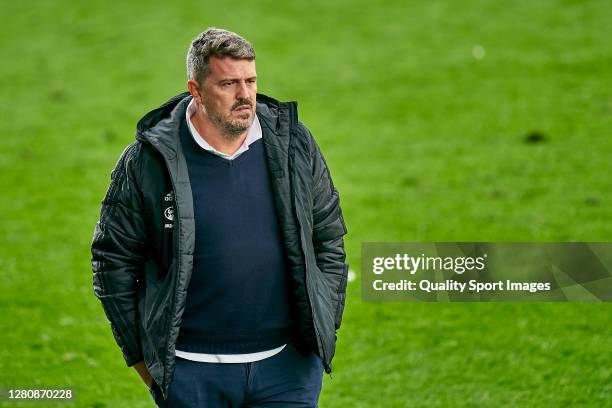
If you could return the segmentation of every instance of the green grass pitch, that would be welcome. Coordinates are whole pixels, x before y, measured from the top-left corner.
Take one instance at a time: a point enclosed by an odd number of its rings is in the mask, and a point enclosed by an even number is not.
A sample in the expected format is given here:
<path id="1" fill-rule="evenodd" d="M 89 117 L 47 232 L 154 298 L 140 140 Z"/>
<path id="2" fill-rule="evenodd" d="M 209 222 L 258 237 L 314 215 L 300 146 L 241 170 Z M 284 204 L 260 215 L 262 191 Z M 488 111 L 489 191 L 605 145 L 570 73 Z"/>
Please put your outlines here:
<path id="1" fill-rule="evenodd" d="M 427 1 L 191 2 L 136 1 L 96 2 L 58 0 L 1 2 L 0 9 L 0 190 L 0 387 L 74 388 L 74 402 L 48 404 L 55 407 L 153 407 L 152 399 L 134 371 L 126 368 L 99 303 L 93 294 L 89 246 L 99 207 L 115 162 L 125 145 L 133 141 L 136 121 L 144 113 L 185 89 L 184 57 L 191 38 L 210 25 L 237 31 L 256 45 L 259 91 L 282 100 L 299 100 L 300 116 L 320 143 L 338 188 L 349 233 L 346 239 L 349 262 L 358 277 L 350 284 L 332 377 L 325 376 L 321 407 L 612 407 L 612 308 L 610 304 L 380 304 L 363 302 L 360 297 L 360 246 L 362 241 L 610 241 L 612 236 L 612 45 L 612 4 L 604 1 Z M 8 407 L 47 405 L 0 402 Z"/>

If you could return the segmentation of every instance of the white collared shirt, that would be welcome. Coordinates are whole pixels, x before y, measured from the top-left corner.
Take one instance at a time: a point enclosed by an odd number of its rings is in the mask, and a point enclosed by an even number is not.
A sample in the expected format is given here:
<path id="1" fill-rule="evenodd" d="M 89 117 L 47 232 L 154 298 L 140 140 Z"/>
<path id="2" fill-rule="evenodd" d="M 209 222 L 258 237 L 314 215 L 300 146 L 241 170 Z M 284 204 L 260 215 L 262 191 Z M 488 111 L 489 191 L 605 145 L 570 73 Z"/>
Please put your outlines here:
<path id="1" fill-rule="evenodd" d="M 227 160 L 233 160 L 249 149 L 249 145 L 262 138 L 262 130 L 258 119 L 256 115 L 244 141 L 237 151 L 230 155 L 218 151 L 208 143 L 199 133 L 193 124 L 191 118 L 195 113 L 195 103 L 192 98 L 187 108 L 186 115 L 186 120 L 191 134 L 198 145 L 204 149 Z M 243 363 L 259 361 L 272 356 L 282 351 L 286 344 L 274 349 L 254 353 L 240 354 L 212 354 L 185 352 L 176 349 L 174 354 L 178 357 L 193 361 L 215 363 Z"/>
<path id="2" fill-rule="evenodd" d="M 231 155 L 226 154 L 217 150 L 208 143 L 200 134 L 192 123 L 191 118 L 196 112 L 195 102 L 193 98 L 189 104 L 186 111 L 186 118 L 189 129 L 194 139 L 199 146 L 206 150 L 227 160 L 233 160 L 249 149 L 249 145 L 262 138 L 262 129 L 256 114 L 251 126 L 250 126 L 246 137 L 242 145 L 238 149 L 238 150 Z"/>

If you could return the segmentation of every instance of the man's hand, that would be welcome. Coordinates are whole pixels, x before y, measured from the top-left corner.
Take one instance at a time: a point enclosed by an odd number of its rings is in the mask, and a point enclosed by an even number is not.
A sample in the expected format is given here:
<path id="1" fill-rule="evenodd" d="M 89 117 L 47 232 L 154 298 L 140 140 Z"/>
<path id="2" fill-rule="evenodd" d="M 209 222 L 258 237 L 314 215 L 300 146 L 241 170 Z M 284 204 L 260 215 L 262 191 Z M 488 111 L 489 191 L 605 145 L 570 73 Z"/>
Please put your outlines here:
<path id="1" fill-rule="evenodd" d="M 144 382 L 147 386 L 150 389 L 153 384 L 153 379 L 151 375 L 149 373 L 144 363 L 144 361 L 140 361 L 136 363 L 133 366 L 136 370 Z"/>

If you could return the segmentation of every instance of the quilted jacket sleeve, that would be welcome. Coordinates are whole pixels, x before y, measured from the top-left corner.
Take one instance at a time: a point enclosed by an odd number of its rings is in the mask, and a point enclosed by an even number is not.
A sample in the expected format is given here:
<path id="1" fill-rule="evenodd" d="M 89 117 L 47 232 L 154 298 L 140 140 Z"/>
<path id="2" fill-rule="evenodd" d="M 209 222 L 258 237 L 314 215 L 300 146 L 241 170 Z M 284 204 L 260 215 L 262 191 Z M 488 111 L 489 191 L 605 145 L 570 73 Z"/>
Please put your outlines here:
<path id="1" fill-rule="evenodd" d="M 138 281 L 142 270 L 146 244 L 146 238 L 141 196 L 136 186 L 134 169 L 135 155 L 139 149 L 139 145 L 135 143 L 127 147 L 118 161 L 111 175 L 111 183 L 102 203 L 100 218 L 95 227 L 92 244 L 92 261 L 94 293 L 101 302 L 111 326 L 112 332 L 128 366 L 130 366 L 143 359 L 138 327 L 137 295 Z"/>
<path id="2" fill-rule="evenodd" d="M 333 302 L 335 307 L 335 329 L 339 329 L 344 309 L 348 270 L 344 245 L 343 237 L 347 232 L 339 202 L 339 195 L 333 184 L 328 167 L 318 146 L 311 135 L 312 153 L 313 187 L 312 191 L 313 201 L 313 243 L 318 267 L 323 272 L 326 282 L 331 289 Z"/>

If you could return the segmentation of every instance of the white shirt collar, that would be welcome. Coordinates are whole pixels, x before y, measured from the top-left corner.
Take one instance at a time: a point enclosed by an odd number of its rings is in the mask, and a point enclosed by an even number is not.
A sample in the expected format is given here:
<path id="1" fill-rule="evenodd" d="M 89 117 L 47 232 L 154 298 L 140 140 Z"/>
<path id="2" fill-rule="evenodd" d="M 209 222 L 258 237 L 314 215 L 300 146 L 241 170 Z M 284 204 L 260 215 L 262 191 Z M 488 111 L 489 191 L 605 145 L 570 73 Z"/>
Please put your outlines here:
<path id="1" fill-rule="evenodd" d="M 208 143 L 199 133 L 193 124 L 191 118 L 195 112 L 196 108 L 193 98 L 189 104 L 186 111 L 186 120 L 191 134 L 198 145 L 208 151 L 225 159 L 232 160 L 236 158 L 249 149 L 249 145 L 262 138 L 262 129 L 256 114 L 252 124 L 249 129 L 246 137 L 243 143 L 235 153 L 231 155 L 226 154 L 217 150 Z"/>

